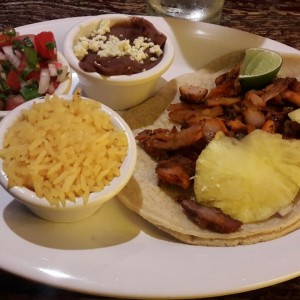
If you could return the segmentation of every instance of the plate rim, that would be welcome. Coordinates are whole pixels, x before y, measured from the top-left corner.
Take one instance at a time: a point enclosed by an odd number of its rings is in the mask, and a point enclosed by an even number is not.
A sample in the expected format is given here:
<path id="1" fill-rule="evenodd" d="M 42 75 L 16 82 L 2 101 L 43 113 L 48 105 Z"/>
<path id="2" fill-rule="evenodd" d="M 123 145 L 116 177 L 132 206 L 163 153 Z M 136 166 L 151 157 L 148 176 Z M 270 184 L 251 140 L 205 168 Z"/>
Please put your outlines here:
<path id="1" fill-rule="evenodd" d="M 179 298 L 186 297 L 191 298 L 208 297 L 226 295 L 249 291 L 269 286 L 289 280 L 300 275 L 300 265 L 297 271 L 289 272 L 289 270 L 284 270 L 278 275 L 272 278 L 266 278 L 260 282 L 254 283 L 248 283 L 246 279 L 244 285 L 239 287 L 235 287 L 222 288 L 215 292 L 201 292 L 201 289 L 190 293 L 183 291 L 180 293 L 173 294 L 169 291 L 165 292 L 151 293 L 148 291 L 147 293 L 127 291 L 121 290 L 114 290 L 110 287 L 96 288 L 92 278 L 82 284 L 82 280 L 75 278 L 64 278 L 64 280 L 50 273 L 45 273 L 41 272 L 41 267 L 33 265 L 27 265 L 30 271 L 23 269 L 24 265 L 20 262 L 21 257 L 18 257 L 16 262 L 14 257 L 8 255 L 8 253 L 3 253 L 0 248 L 0 268 L 11 273 L 24 278 L 33 280 L 39 283 L 67 290 L 105 296 L 139 298 L 153 298 L 157 297 L 164 298 Z M 199 23 L 199 27 L 220 29 L 233 34 L 236 33 L 249 37 L 261 39 L 268 42 L 275 47 L 279 45 L 288 52 L 293 51 L 300 54 L 298 50 L 278 42 L 236 29 L 229 28 L 217 25 Z M 19 30 L 25 30 L 35 28 L 42 26 L 49 26 L 49 31 L 52 26 L 58 26 L 59 24 L 74 23 L 90 16 L 85 16 L 81 17 L 66 18 L 41 22 L 26 25 L 16 28 Z M 146 241 L 146 245 L 149 239 L 145 234 L 141 233 L 141 235 L 131 241 L 135 246 Z M 0 225 L 3 221 L 3 213 L 6 206 L 13 201 L 8 199 L 6 205 L 0 204 L 0 210 L 1 212 Z M 292 238 L 284 237 L 268 243 L 277 245 L 284 239 L 290 240 Z M 178 248 L 194 247 L 196 246 L 177 244 Z M 17 236 L 12 236 L 13 239 L 17 239 L 17 243 L 21 243 L 25 242 Z M 242 246 L 249 250 L 255 248 L 256 245 Z M 152 19 L 162 20 L 164 18 L 158 17 L 154 17 L 140 16 Z M 150 237 L 151 242 L 161 244 L 161 241 L 154 240 Z M 293 236 L 300 235 L 300 231 L 289 234 Z M 257 247 L 266 251 L 264 244 Z M 213 248 L 213 253 L 218 253 L 220 249 Z M 166 248 L 170 248 L 170 243 L 167 241 Z M 57 249 L 48 249 L 49 252 L 57 251 Z M 221 247 L 226 253 L 229 249 Z M 189 21 L 177 20 L 180 22 L 191 22 Z M 203 254 L 207 255 L 207 247 Z M 176 64 L 176 55 L 173 63 Z M 0 189 L 0 196 L 3 192 Z M 119 248 L 124 248 L 122 244 Z M 99 252 L 103 252 L 100 248 Z M 90 252 L 95 255 L 93 251 Z"/>

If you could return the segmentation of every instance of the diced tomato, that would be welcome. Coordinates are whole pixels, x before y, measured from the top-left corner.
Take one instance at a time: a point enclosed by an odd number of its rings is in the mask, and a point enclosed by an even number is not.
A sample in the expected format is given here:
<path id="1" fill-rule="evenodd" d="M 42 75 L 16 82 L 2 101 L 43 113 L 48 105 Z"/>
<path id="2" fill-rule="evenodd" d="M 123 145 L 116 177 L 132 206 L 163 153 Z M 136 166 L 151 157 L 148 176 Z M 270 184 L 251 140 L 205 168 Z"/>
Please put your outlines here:
<path id="1" fill-rule="evenodd" d="M 17 95 L 15 96 L 11 96 L 6 99 L 5 106 L 5 110 L 12 110 L 26 101 L 25 100 L 21 95 Z"/>
<path id="2" fill-rule="evenodd" d="M 10 70 L 8 74 L 7 73 L 6 83 L 12 90 L 16 91 L 20 89 L 21 85 L 19 74 L 18 72 L 14 70 Z"/>
<path id="3" fill-rule="evenodd" d="M 62 69 L 62 63 L 57 61 L 58 62 L 54 62 L 54 64 L 57 70 Z"/>
<path id="4" fill-rule="evenodd" d="M 0 47 L 6 46 L 11 44 L 11 40 L 8 40 L 6 35 L 2 34 L 0 34 Z"/>
<path id="5" fill-rule="evenodd" d="M 51 80 L 48 90 L 48 91 L 49 94 L 53 94 L 58 87 L 60 83 L 59 82 L 55 80 Z"/>
<path id="6" fill-rule="evenodd" d="M 27 80 L 34 79 L 38 81 L 40 77 L 40 70 L 34 70 L 28 74 L 25 79 Z"/>
<path id="7" fill-rule="evenodd" d="M 6 34 L 0 33 L 0 47 L 11 45 L 13 40 L 14 40 L 14 37 L 7 36 Z"/>
<path id="8" fill-rule="evenodd" d="M 51 81 L 48 88 L 47 93 L 51 94 L 55 94 L 54 93 L 57 88 L 59 84 L 57 81 Z"/>
<path id="9" fill-rule="evenodd" d="M 61 82 L 53 81 L 52 80 L 52 85 L 53 85 L 55 89 L 57 89 L 60 83 Z"/>
<path id="10" fill-rule="evenodd" d="M 41 61 L 40 64 L 40 68 L 48 68 L 48 61 Z"/>
<path id="11" fill-rule="evenodd" d="M 35 36 L 35 45 L 38 53 L 42 58 L 47 59 L 55 59 L 57 54 L 56 42 L 53 33 L 48 31 L 45 31 L 40 33 Z"/>

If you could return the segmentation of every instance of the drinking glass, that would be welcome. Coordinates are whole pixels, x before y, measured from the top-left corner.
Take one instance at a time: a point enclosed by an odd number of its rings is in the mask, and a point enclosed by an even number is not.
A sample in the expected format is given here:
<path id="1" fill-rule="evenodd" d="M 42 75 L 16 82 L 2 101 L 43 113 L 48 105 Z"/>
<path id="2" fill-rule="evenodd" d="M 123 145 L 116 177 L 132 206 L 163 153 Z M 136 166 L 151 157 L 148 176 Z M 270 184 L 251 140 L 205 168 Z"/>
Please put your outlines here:
<path id="1" fill-rule="evenodd" d="M 224 3 L 224 0 L 148 0 L 147 5 L 147 13 L 150 15 L 156 15 L 168 17 L 182 18 L 194 21 L 199 21 L 218 24 L 220 23 L 221 16 Z"/>

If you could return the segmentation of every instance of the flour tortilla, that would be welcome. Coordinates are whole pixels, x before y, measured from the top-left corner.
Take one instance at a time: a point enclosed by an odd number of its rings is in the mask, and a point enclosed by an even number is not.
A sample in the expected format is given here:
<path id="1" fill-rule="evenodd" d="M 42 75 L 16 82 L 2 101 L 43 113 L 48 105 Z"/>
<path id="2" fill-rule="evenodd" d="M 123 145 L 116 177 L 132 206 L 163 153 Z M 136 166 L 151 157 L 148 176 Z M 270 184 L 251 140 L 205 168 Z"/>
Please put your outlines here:
<path id="1" fill-rule="evenodd" d="M 263 222 L 242 225 L 239 231 L 229 234 L 221 234 L 200 228 L 187 218 L 180 205 L 174 201 L 174 197 L 180 192 L 178 188 L 163 186 L 158 186 L 155 171 L 156 162 L 151 159 L 142 149 L 138 147 L 138 156 L 136 168 L 133 176 L 128 184 L 118 196 L 118 199 L 130 209 L 137 213 L 145 219 L 182 242 L 196 245 L 211 246 L 231 246 L 251 244 L 274 239 L 300 228 L 300 202 L 296 199 L 292 211 L 284 217 L 275 216 Z M 170 123 L 166 109 L 171 102 L 175 103 L 179 101 L 178 87 L 186 83 L 196 85 L 210 89 L 215 86 L 214 81 L 216 76 L 230 69 L 242 60 L 245 51 L 239 51 L 224 56 L 210 63 L 197 72 L 181 76 L 171 81 L 158 91 L 156 95 L 144 103 L 121 114 L 136 134 L 146 128 L 152 129 L 159 128 L 171 128 L 174 124 Z M 288 76 L 300 78 L 300 56 L 282 54 L 283 60 L 283 65 L 278 76 L 284 77 Z M 188 195 L 192 191 L 185 191 Z"/>

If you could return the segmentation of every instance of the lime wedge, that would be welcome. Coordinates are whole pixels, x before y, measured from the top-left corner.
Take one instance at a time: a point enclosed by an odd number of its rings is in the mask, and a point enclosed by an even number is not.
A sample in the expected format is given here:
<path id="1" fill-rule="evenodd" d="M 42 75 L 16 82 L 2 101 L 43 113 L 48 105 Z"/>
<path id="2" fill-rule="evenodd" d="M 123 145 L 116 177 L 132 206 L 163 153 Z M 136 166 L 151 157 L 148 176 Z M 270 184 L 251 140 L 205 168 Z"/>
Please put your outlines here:
<path id="1" fill-rule="evenodd" d="M 240 73 L 239 78 L 241 85 L 244 90 L 254 89 L 258 89 L 262 88 L 273 81 L 280 69 L 282 64 L 282 60 L 281 56 L 277 53 L 270 50 L 259 48 L 250 48 L 246 50 L 245 57 L 241 65 Z"/>

